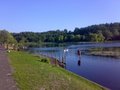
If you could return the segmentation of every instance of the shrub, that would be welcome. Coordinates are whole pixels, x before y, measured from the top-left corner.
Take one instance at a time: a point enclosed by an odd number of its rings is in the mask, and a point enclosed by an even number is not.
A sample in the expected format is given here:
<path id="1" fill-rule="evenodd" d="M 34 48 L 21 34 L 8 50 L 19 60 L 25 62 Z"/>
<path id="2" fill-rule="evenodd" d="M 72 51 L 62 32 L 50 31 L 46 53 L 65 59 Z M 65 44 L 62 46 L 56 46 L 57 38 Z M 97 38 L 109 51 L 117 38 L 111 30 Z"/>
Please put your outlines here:
<path id="1" fill-rule="evenodd" d="M 50 63 L 50 60 L 47 58 L 43 58 L 39 61 L 46 63 Z"/>

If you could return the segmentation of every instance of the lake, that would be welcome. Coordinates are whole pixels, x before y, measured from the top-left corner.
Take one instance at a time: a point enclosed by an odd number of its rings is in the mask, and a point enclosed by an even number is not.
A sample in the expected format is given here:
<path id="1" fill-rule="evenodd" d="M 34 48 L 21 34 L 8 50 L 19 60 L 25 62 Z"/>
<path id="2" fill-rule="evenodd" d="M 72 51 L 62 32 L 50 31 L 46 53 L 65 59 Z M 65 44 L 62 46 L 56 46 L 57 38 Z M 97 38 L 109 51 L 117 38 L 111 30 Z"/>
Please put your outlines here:
<path id="1" fill-rule="evenodd" d="M 30 51 L 31 51 L 35 54 L 42 54 L 57 58 L 58 59 L 61 61 L 62 59 L 64 47 L 65 48 L 69 49 L 67 50 L 69 51 L 65 53 L 66 66 L 65 69 L 66 69 L 77 74 L 86 78 L 97 83 L 113 90 L 120 90 L 120 59 L 118 58 L 104 57 L 100 56 L 96 56 L 81 54 L 81 57 L 78 56 L 77 54 L 77 50 L 79 49 L 83 52 L 85 52 L 90 49 L 93 48 L 116 48 L 120 50 L 120 44 L 119 42 L 115 42 L 115 43 L 83 43 L 79 43 L 76 45 L 70 45 L 63 47 L 49 47 L 35 48 L 31 48 Z M 80 62 L 79 60 L 80 59 Z"/>

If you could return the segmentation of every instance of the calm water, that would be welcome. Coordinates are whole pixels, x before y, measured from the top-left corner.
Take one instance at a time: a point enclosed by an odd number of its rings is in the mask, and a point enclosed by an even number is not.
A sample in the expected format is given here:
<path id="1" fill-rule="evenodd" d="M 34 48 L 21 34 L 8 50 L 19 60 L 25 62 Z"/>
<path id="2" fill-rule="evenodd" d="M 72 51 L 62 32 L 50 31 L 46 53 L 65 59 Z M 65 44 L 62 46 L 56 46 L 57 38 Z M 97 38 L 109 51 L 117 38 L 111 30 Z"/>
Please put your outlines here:
<path id="1" fill-rule="evenodd" d="M 120 90 L 120 59 L 113 58 L 107 57 L 93 56 L 81 55 L 80 61 L 79 65 L 78 62 L 79 58 L 77 54 L 76 53 L 78 49 L 81 49 L 82 51 L 87 50 L 94 47 L 115 47 L 113 48 L 117 47 L 120 48 L 120 43 L 107 43 L 97 44 L 93 44 L 89 43 L 91 44 L 83 44 L 75 45 L 71 45 L 67 47 L 69 51 L 66 54 L 66 69 L 75 73 L 88 79 L 100 84 L 113 90 Z M 44 48 L 32 48 L 31 50 L 36 54 L 40 54 L 40 53 L 57 58 L 57 59 L 61 60 L 61 59 L 63 52 L 64 47 L 51 47 L 47 48 L 48 47 Z"/>

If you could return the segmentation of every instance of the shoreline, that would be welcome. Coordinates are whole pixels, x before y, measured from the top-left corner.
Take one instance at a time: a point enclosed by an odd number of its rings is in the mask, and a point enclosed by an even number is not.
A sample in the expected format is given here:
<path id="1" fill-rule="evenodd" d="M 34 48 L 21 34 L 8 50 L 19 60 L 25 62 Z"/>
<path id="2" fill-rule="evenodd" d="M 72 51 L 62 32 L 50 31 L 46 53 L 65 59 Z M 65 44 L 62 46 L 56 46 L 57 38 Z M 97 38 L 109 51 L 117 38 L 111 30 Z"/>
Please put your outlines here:
<path id="1" fill-rule="evenodd" d="M 61 63 L 64 64 L 57 59 L 53 57 L 50 57 L 46 55 L 41 54 L 37 55 L 39 54 L 32 54 L 40 57 L 42 57 L 50 59 L 51 62 L 53 61 L 55 62 L 53 63 L 50 63 L 55 65 L 58 66 L 59 66 L 68 72 L 72 73 L 72 74 L 77 76 L 93 84 L 97 85 L 103 89 L 104 90 L 105 89 L 106 90 L 110 90 L 110 89 L 97 83 L 86 78 L 74 73 L 75 72 L 68 71 L 70 70 L 65 69 L 65 66 L 62 66 Z M 55 63 L 57 61 L 57 63 L 56 65 Z M 66 65 L 66 64 L 65 63 L 65 65 Z M 51 61 L 51 60 L 52 60 L 52 61 Z M 55 60 L 56 60 L 56 61 L 55 61 Z"/>
<path id="2" fill-rule="evenodd" d="M 53 88 L 53 90 L 57 90 L 55 89 L 62 90 L 66 90 L 66 88 L 72 89 L 73 88 L 77 90 L 109 90 L 109 89 L 105 87 L 87 79 L 78 75 L 63 68 L 55 66 L 52 66 L 51 64 L 40 62 L 37 61 L 40 59 L 42 59 L 42 57 L 36 55 L 34 54 L 30 54 L 26 52 L 19 52 L 11 51 L 9 54 L 10 59 L 11 63 L 11 64 L 16 71 L 13 74 L 14 77 L 19 87 L 20 88 L 24 90 L 30 90 L 36 88 L 41 88 L 48 89 Z M 57 87 L 53 87 L 57 85 L 53 83 L 59 83 Z M 17 74 L 16 72 L 17 70 Z M 44 80 L 44 84 L 43 82 Z M 27 85 L 24 85 L 25 84 Z"/>
<path id="3" fill-rule="evenodd" d="M 119 59 L 120 57 L 120 52 L 108 51 L 91 51 L 83 54 L 88 55 L 99 56 L 104 57 L 109 57 Z"/>
<path id="4" fill-rule="evenodd" d="M 52 65 L 61 66 L 59 67 L 65 68 L 66 63 L 63 63 L 61 62 L 57 59 L 53 57 L 48 56 L 43 54 L 32 54 L 40 57 L 49 58 Z"/>

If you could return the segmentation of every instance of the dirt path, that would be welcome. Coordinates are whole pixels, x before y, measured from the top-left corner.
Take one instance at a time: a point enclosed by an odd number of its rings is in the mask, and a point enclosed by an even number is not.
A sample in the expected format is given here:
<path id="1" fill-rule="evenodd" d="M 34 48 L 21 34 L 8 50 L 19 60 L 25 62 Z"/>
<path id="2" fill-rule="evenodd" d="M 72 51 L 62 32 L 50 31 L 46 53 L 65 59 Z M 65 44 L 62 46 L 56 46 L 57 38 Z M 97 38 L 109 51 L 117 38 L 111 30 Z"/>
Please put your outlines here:
<path id="1" fill-rule="evenodd" d="M 9 64 L 5 49 L 1 46 L 0 47 L 0 90 L 18 90 L 16 86 L 15 82 L 12 77 L 11 72 L 12 72 Z"/>

